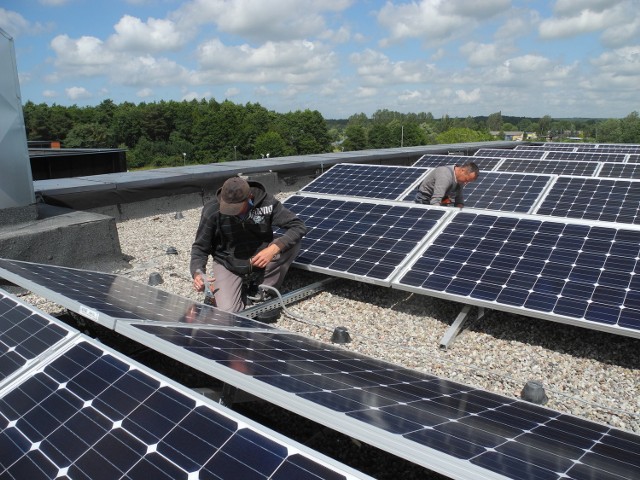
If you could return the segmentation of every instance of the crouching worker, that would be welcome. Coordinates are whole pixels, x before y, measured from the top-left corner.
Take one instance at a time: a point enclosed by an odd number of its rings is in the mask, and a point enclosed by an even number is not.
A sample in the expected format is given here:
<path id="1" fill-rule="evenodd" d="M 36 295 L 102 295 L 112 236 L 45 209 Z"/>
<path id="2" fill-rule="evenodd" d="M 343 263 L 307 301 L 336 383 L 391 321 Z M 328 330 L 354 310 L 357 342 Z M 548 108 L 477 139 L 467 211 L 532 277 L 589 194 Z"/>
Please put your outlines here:
<path id="1" fill-rule="evenodd" d="M 285 207 L 258 182 L 248 182 L 238 176 L 227 180 L 217 192 L 215 198 L 203 207 L 199 225 L 191 251 L 190 270 L 195 291 L 204 291 L 206 281 L 214 294 L 217 308 L 231 312 L 238 312 L 246 307 L 246 286 L 248 282 L 280 288 L 287 271 L 299 252 L 302 238 L 307 230 L 302 220 Z M 208 278 L 204 278 L 210 254 L 213 258 L 212 269 Z M 273 227 L 280 227 L 285 230 L 282 236 L 274 238 Z"/>

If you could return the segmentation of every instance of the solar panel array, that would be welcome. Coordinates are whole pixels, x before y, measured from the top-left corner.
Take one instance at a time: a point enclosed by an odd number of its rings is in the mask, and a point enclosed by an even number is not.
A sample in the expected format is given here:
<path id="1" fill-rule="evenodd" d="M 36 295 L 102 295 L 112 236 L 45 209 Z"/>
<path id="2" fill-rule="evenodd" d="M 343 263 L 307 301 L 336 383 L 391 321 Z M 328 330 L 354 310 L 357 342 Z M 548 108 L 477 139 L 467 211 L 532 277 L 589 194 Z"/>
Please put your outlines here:
<path id="1" fill-rule="evenodd" d="M 549 151 L 544 153 L 544 159 L 549 160 L 563 160 L 586 161 L 611 162 L 625 162 L 628 155 L 623 153 L 602 153 L 594 151 L 576 152 L 567 152 Z"/>
<path id="2" fill-rule="evenodd" d="M 543 174 L 568 175 L 585 176 L 593 176 L 596 172 L 600 164 L 598 162 L 576 161 L 565 160 L 561 161 L 557 160 L 525 159 L 515 158 L 506 159 L 499 165 L 498 170 L 508 172 L 523 172 Z"/>
<path id="3" fill-rule="evenodd" d="M 632 224 L 640 224 L 640 180 L 628 180 L 593 178 L 577 177 L 559 177 L 534 213 L 558 217 L 575 218 Z"/>
<path id="4" fill-rule="evenodd" d="M 302 188 L 300 192 L 339 195 L 346 195 L 384 199 L 396 199 L 420 179 L 429 170 L 424 168 L 376 165 L 350 164 L 338 164 Z"/>
<path id="5" fill-rule="evenodd" d="M 627 163 L 623 164 L 619 163 L 610 163 L 606 162 L 601 164 L 601 167 L 597 174 L 598 177 L 627 178 L 640 179 L 640 164 L 634 163 Z"/>
<path id="6" fill-rule="evenodd" d="M 454 165 L 461 165 L 472 161 L 477 164 L 481 171 L 485 171 L 492 170 L 501 162 L 500 158 L 491 157 L 469 156 L 459 156 L 445 155 L 432 154 L 428 155 L 424 155 L 413 164 L 414 167 L 423 167 L 434 168 L 439 166 Z"/>
<path id="7" fill-rule="evenodd" d="M 517 173 L 493 172 L 483 172 L 477 181 L 464 186 L 464 201 L 465 207 L 524 213 L 529 212 L 550 183 L 551 177 L 547 175 L 541 175 Z"/>
<path id="8" fill-rule="evenodd" d="M 534 150 L 530 151 L 515 150 L 505 149 L 498 149 L 482 148 L 477 150 L 474 156 L 487 157 L 510 158 L 541 158 L 547 153 L 544 151 L 538 151 Z"/>
<path id="9" fill-rule="evenodd" d="M 146 368 L 78 333 L 74 335 L 60 322 L 0 291 L 0 340 L 3 345 L 15 345 L 22 356 L 33 358 L 40 356 L 40 361 L 0 390 L 0 476 L 4 478 L 27 479 L 75 478 L 79 479 L 122 478 L 176 479 L 209 478 L 335 479 L 370 478 L 281 436 L 158 375 Z M 25 331 L 32 327 L 34 339 L 26 338 Z"/>
<path id="10" fill-rule="evenodd" d="M 543 318 L 575 324 L 589 322 L 593 328 L 614 332 L 627 330 L 640 334 L 640 265 L 638 259 L 640 252 L 640 231 L 597 226 L 531 217 L 498 216 L 463 212 L 455 216 L 435 239 L 425 247 L 415 262 L 404 269 L 396 286 L 409 290 L 454 295 L 465 303 L 474 302 L 494 308 L 499 305 L 515 313 L 536 312 L 544 314 Z"/>
<path id="11" fill-rule="evenodd" d="M 554 150 L 572 148 L 576 151 L 590 151 L 595 150 L 608 153 L 640 153 L 640 145 L 628 144 L 599 144 L 577 143 L 558 143 L 550 142 L 540 146 L 529 146 L 528 148 L 531 148 L 547 150 Z M 516 149 L 527 148 L 522 146 L 518 146 Z"/>
<path id="12" fill-rule="evenodd" d="M 326 272 L 349 278 L 360 278 L 371 283 L 387 285 L 390 279 L 423 239 L 426 234 L 434 228 L 447 212 L 443 209 L 429 209 L 425 207 L 386 203 L 375 201 L 356 201 L 296 195 L 283 202 L 285 206 L 303 219 L 309 230 L 302 243 L 302 247 L 296 261 L 300 265 L 312 266 L 315 271 Z"/>
<path id="13" fill-rule="evenodd" d="M 527 403 L 414 371 L 281 330 L 159 323 L 113 318 L 115 330 L 232 385 L 453 478 L 632 478 L 640 474 L 640 436 Z M 203 414 L 197 401 L 141 374 L 125 362 L 113 358 L 98 347 L 81 345 L 48 365 L 25 383 L 25 390 L 0 399 L 0 417 L 12 438 L 0 443 L 12 447 L 0 454 L 22 475 L 34 462 L 31 457 L 53 459 L 45 475 L 76 474 L 87 468 L 89 478 L 98 478 L 98 472 L 109 472 L 111 476 L 162 478 L 195 478 L 195 471 L 203 478 L 214 469 L 221 478 L 239 478 L 238 472 L 269 471 L 293 458 L 293 454 L 272 446 L 263 448 L 276 456 L 259 457 L 249 465 L 237 465 L 238 456 L 253 458 L 244 439 L 252 436 L 233 421 Z M 86 455 L 56 440 L 70 436 L 77 424 L 92 425 L 91 436 L 83 447 Z M 57 405 L 66 405 L 52 423 L 47 416 Z M 12 444 L 14 437 L 24 438 L 21 453 Z M 23 268 L 33 264 L 3 260 L 2 267 L 20 264 Z M 272 478 L 316 478 L 282 474 L 278 471 Z M 39 277 L 35 279 L 43 288 L 52 286 Z M 60 298 L 65 305 L 79 307 L 70 299 Z M 208 433 L 222 440 L 203 441 Z M 229 457 L 215 452 L 228 447 Z M 98 279 L 94 276 L 85 277 L 89 285 Z M 77 291 L 69 288 L 69 294 L 82 297 Z M 105 453 L 94 457 L 96 447 Z M 61 279 L 65 272 L 49 275 Z M 69 428 L 51 428 L 59 423 Z M 47 266 L 53 272 L 61 267 Z"/>

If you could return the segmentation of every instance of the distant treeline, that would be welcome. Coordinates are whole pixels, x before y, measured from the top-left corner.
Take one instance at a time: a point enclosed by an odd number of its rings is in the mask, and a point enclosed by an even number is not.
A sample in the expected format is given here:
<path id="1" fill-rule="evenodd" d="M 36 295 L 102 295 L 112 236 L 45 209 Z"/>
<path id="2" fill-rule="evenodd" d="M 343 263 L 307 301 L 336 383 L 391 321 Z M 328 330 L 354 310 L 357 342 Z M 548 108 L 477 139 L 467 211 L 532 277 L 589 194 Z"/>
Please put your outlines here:
<path id="1" fill-rule="evenodd" d="M 109 99 L 96 106 L 81 107 L 26 103 L 23 108 L 28 140 L 60 141 L 63 148 L 126 148 L 129 168 L 137 168 L 209 163 L 256 158 L 323 153 L 335 151 L 480 141 L 504 138 L 504 132 L 523 131 L 543 137 L 553 136 L 554 140 L 577 136 L 587 141 L 622 143 L 640 143 L 640 122 L 637 111 L 622 119 L 552 119 L 549 115 L 538 119 L 504 116 L 499 112 L 479 117 L 453 118 L 446 116 L 437 119 L 430 113 L 401 113 L 380 109 L 370 117 L 361 112 L 345 120 L 324 119 L 318 111 L 309 110 L 281 113 L 268 110 L 256 103 L 236 104 L 230 101 L 218 102 L 214 100 L 168 101 L 135 104 L 128 102 L 116 104 Z"/>

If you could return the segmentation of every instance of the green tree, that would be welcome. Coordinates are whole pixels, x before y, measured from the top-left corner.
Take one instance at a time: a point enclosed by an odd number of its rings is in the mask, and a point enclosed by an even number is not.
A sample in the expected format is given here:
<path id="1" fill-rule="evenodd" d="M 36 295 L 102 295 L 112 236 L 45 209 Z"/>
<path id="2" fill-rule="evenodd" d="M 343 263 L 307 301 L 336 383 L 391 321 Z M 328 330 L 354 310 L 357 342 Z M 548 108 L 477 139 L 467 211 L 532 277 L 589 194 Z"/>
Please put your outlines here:
<path id="1" fill-rule="evenodd" d="M 268 156 L 271 157 L 276 157 L 289 156 L 294 154 L 293 150 L 280 135 L 280 134 L 274 131 L 269 131 L 258 136 L 255 142 L 254 155 L 259 158 Z"/>
<path id="2" fill-rule="evenodd" d="M 367 140 L 367 133 L 362 125 L 354 124 L 349 124 L 345 130 L 345 135 L 346 137 L 343 143 L 344 150 L 350 151 L 363 150 L 367 148 L 368 141 Z"/>
<path id="3" fill-rule="evenodd" d="M 103 148 L 108 146 L 108 128 L 98 123 L 88 123 L 86 124 L 78 124 L 71 129 L 66 137 L 64 144 L 64 147 L 69 148 Z"/>
<path id="4" fill-rule="evenodd" d="M 502 116 L 500 111 L 495 113 L 490 114 L 487 119 L 487 126 L 490 131 L 503 131 L 503 121 Z"/>
<path id="5" fill-rule="evenodd" d="M 491 134 L 480 132 L 466 128 L 454 128 L 442 133 L 437 136 L 437 143 L 442 144 L 463 143 L 485 141 L 491 140 Z"/>

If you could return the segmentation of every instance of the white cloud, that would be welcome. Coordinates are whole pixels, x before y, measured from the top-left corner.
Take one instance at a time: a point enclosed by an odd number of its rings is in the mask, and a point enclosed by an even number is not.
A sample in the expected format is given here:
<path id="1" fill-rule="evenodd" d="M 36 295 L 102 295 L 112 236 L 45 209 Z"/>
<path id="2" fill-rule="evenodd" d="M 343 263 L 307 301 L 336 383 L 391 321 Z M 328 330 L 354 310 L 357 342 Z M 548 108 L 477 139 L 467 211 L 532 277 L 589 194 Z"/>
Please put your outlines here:
<path id="1" fill-rule="evenodd" d="M 148 53 L 179 49 L 185 45 L 187 41 L 187 36 L 178 31 L 175 24 L 171 20 L 166 20 L 150 18 L 144 23 L 138 18 L 127 15 L 124 15 L 114 27 L 116 34 L 111 36 L 108 40 L 109 46 L 113 48 L 121 51 L 144 52 Z"/>
<path id="2" fill-rule="evenodd" d="M 494 16 L 509 9 L 511 1 L 507 0 L 491 0 L 479 2 L 470 2 L 463 0 L 421 0 L 423 1 L 401 4 L 387 2 L 377 15 L 378 23 L 389 30 L 390 36 L 381 41 L 382 46 L 407 39 L 416 38 L 423 39 L 427 45 L 437 45 L 447 40 L 461 36 L 474 29 L 480 21 Z"/>
<path id="3" fill-rule="evenodd" d="M 42 92 L 43 97 L 48 98 L 54 98 L 58 96 L 57 92 L 53 90 L 49 90 L 47 89 Z"/>
<path id="4" fill-rule="evenodd" d="M 40 23 L 32 23 L 19 13 L 11 10 L 7 10 L 0 7 L 0 28 L 7 32 L 11 37 L 15 38 L 20 36 L 29 34 L 34 35 L 46 31 L 48 27 Z"/>
<path id="5" fill-rule="evenodd" d="M 455 92 L 457 100 L 462 103 L 472 104 L 477 102 L 481 99 L 480 89 L 476 88 L 470 91 L 466 91 L 461 89 Z"/>
<path id="6" fill-rule="evenodd" d="M 58 6 L 62 6 L 71 2 L 73 0 L 39 0 L 39 3 L 46 6 L 54 6 L 54 7 Z"/>
<path id="7" fill-rule="evenodd" d="M 554 9 L 555 16 L 541 22 L 539 28 L 541 38 L 550 40 L 572 37 L 597 32 L 602 32 L 601 39 L 605 46 L 614 47 L 619 47 L 630 41 L 635 40 L 640 32 L 640 6 L 637 0 L 620 0 L 616 1 L 600 0 L 583 0 L 578 2 L 570 1 L 559 1 Z"/>
<path id="8" fill-rule="evenodd" d="M 68 74 L 75 75 L 89 76 L 107 73 L 112 65 L 116 64 L 116 56 L 104 47 L 104 43 L 99 38 L 88 36 L 83 36 L 76 40 L 72 39 L 66 35 L 58 35 L 51 42 L 51 47 L 56 54 L 55 65 L 59 68 L 62 75 Z"/>
<path id="9" fill-rule="evenodd" d="M 267 42 L 255 48 L 247 44 L 236 46 L 226 46 L 218 39 L 213 39 L 199 46 L 196 55 L 202 70 L 194 76 L 194 83 L 221 83 L 226 81 L 259 83 L 272 82 L 282 82 L 286 84 L 306 84 L 323 82 L 337 65 L 335 55 L 318 42 L 301 41 L 281 42 Z"/>
<path id="10" fill-rule="evenodd" d="M 219 31 L 238 35 L 255 42 L 274 41 L 282 41 L 320 35 L 327 27 L 322 14 L 326 12 L 338 12 L 347 8 L 355 0 L 326 0 L 319 2 L 312 0 L 281 0 L 277 1 L 251 0 L 237 0 L 233 1 L 217 0 L 192 0 L 171 15 L 177 23 L 191 25 L 199 25 L 210 23 L 216 26 Z"/>
<path id="11" fill-rule="evenodd" d="M 469 65 L 474 66 L 486 66 L 495 64 L 503 58 L 504 52 L 500 52 L 500 47 L 496 44 L 483 44 L 475 42 L 468 42 L 460 48 L 460 52 L 467 57 Z"/>
<path id="12" fill-rule="evenodd" d="M 140 98 L 148 98 L 153 96 L 153 90 L 150 88 L 142 88 L 136 92 L 136 96 Z"/>
<path id="13" fill-rule="evenodd" d="M 77 87 L 73 86 L 75 87 L 70 87 L 65 89 L 65 93 L 68 98 L 73 101 L 81 99 L 91 98 L 92 94 L 84 87 Z"/>
<path id="14" fill-rule="evenodd" d="M 432 78 L 435 74 L 435 69 L 433 65 L 420 61 L 401 61 L 393 62 L 385 55 L 372 49 L 368 49 L 360 53 L 355 53 L 350 56 L 350 61 L 356 68 L 360 81 L 366 86 L 371 86 L 394 85 L 406 83 L 416 83 L 425 82 Z"/>
<path id="15" fill-rule="evenodd" d="M 240 94 L 240 90 L 239 89 L 235 87 L 230 87 L 232 88 L 228 88 L 225 92 L 225 97 L 227 98 L 231 98 L 236 96 Z"/>

